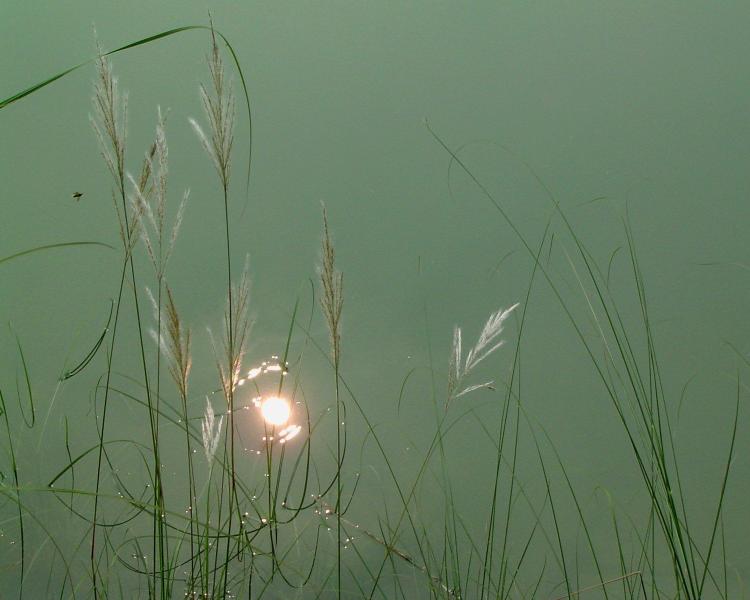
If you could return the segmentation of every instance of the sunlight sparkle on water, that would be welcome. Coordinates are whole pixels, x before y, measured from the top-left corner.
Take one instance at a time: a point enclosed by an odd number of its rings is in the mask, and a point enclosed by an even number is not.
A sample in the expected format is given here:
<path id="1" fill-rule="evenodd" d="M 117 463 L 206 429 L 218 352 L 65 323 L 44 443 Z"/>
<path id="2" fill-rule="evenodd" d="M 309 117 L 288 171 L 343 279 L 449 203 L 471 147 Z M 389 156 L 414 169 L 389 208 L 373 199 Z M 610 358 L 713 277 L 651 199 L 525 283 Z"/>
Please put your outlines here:
<path id="1" fill-rule="evenodd" d="M 285 443 L 298 435 L 302 428 L 298 425 L 289 425 L 280 431 L 278 435 L 280 443 Z"/>
<path id="2" fill-rule="evenodd" d="M 288 373 L 287 369 L 288 363 L 281 361 L 277 355 L 273 355 L 270 361 L 264 361 L 259 365 L 248 370 L 246 376 L 237 380 L 236 386 L 242 386 L 249 381 L 257 378 L 262 375 L 269 373 L 278 373 L 283 376 Z"/>

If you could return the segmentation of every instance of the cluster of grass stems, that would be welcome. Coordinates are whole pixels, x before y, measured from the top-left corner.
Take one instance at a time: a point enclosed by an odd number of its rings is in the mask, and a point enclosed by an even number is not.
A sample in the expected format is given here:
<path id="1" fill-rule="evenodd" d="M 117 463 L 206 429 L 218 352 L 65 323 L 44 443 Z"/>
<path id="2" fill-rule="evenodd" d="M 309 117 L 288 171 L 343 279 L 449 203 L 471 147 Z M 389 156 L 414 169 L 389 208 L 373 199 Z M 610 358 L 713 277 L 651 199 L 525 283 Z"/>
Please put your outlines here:
<path id="1" fill-rule="evenodd" d="M 610 291 L 610 272 L 597 263 L 552 193 L 548 193 L 552 213 L 539 240 L 530 240 L 454 149 L 426 123 L 427 130 L 447 155 L 451 167 L 463 170 L 514 233 L 531 264 L 525 295 L 517 304 L 491 314 L 474 345 L 465 351 L 460 327 L 454 330 L 444 393 L 436 382 L 440 372 L 429 351 L 434 429 L 413 476 L 406 481 L 388 447 L 345 378 L 342 357 L 343 275 L 338 271 L 325 206 L 318 286 L 312 286 L 309 318 L 302 318 L 300 300 L 291 307 L 286 344 L 268 390 L 291 399 L 303 429 L 299 437 L 285 446 L 274 426 L 263 423 L 263 472 L 249 476 L 240 459 L 237 398 L 250 331 L 250 293 L 247 266 L 238 284 L 234 282 L 230 211 L 236 110 L 231 79 L 226 75 L 219 41 L 229 50 L 240 76 L 248 119 L 251 109 L 244 78 L 230 43 L 210 27 L 209 84 L 200 89 L 205 119 L 190 121 L 216 172 L 217 210 L 223 211 L 226 279 L 224 320 L 213 342 L 218 382 L 217 393 L 193 394 L 190 387 L 192 336 L 181 316 L 166 271 L 189 195 L 184 193 L 173 216 L 168 199 L 168 153 L 165 117 L 158 111 L 155 138 L 134 176 L 127 170 L 127 99 L 119 90 L 107 55 L 201 26 L 166 31 L 97 56 L 92 122 L 112 185 L 112 195 L 120 229 L 121 268 L 109 316 L 103 332 L 79 363 L 63 369 L 57 388 L 84 372 L 100 372 L 94 387 L 97 443 L 74 452 L 65 423 L 66 457 L 42 485 L 29 483 L 19 471 L 16 427 L 36 427 L 36 409 L 29 366 L 20 337 L 14 333 L 22 376 L 16 386 L 17 409 L 9 405 L 6 386 L 0 386 L 0 405 L 6 454 L 2 464 L 3 528 L 18 531 L 16 593 L 20 599 L 40 591 L 28 592 L 32 572 L 43 570 L 27 540 L 42 537 L 52 546 L 46 597 L 251 598 L 271 597 L 500 599 L 549 597 L 660 598 L 728 598 L 730 576 L 725 546 L 723 509 L 736 435 L 742 384 L 738 373 L 736 406 L 708 537 L 697 538 L 688 515 L 673 427 L 673 403 L 665 396 L 642 273 L 629 222 L 624 221 L 627 254 L 640 314 L 635 325 L 626 321 Z M 532 294 L 542 284 L 552 292 L 584 348 L 619 421 L 648 501 L 646 513 L 626 523 L 612 502 L 610 545 L 598 542 L 563 461 L 546 431 L 525 413 L 521 390 L 522 341 Z M 466 520 L 449 473 L 448 433 L 467 419 L 475 419 L 494 451 L 484 499 L 474 501 L 486 511 L 481 532 Z M 346 441 L 351 419 L 358 419 L 380 460 L 389 495 L 397 508 L 372 517 L 371 506 L 360 510 Z M 300 390 L 299 367 L 307 349 L 320 353 L 331 366 L 333 412 L 312 415 Z M 73 553 L 34 511 L 29 496 L 53 495 L 68 518 L 85 529 Z M 110 408 L 115 398 L 136 405 L 148 432 L 146 443 L 113 437 Z M 567 298 L 545 256 L 555 231 L 569 246 L 560 245 L 581 293 Z M 543 488 L 542 497 L 531 493 L 519 474 L 521 437 L 533 442 Z M 129 445 L 140 459 L 148 484 L 139 488 L 123 478 L 114 449 Z M 473 370 L 506 342 L 511 350 L 501 353 L 510 368 L 494 381 L 476 380 Z M 185 450 L 178 483 L 168 490 L 163 463 L 166 439 Z M 484 387 L 495 391 L 495 422 L 479 418 L 470 396 Z M 422 521 L 420 493 L 433 479 L 441 493 L 429 502 L 444 518 Z M 585 549 L 572 551 L 561 515 L 572 508 Z M 330 335 L 327 349 L 310 334 L 317 298 Z M 83 66 L 78 65 L 0 102 L 3 109 Z M 118 376 L 115 366 L 121 354 L 137 352 L 140 368 L 133 376 Z M 0 264 L 32 253 L 100 242 L 63 242 L 26 249 L 0 259 Z M 136 332 L 136 348 L 124 348 L 118 328 L 129 309 Z M 320 437 L 331 430 L 326 415 L 335 415 L 335 443 Z M 145 253 L 151 272 L 137 269 L 136 253 Z M 326 461 L 312 450 L 316 440 L 331 451 Z M 297 339 L 303 349 L 294 355 L 294 375 L 286 372 Z M 500 337 L 511 318 L 516 332 L 506 340 Z M 413 370 L 405 376 L 397 402 L 400 406 Z M 576 314 L 582 300 L 588 316 L 585 324 Z M 3 598 L 15 595 L 5 586 Z"/>

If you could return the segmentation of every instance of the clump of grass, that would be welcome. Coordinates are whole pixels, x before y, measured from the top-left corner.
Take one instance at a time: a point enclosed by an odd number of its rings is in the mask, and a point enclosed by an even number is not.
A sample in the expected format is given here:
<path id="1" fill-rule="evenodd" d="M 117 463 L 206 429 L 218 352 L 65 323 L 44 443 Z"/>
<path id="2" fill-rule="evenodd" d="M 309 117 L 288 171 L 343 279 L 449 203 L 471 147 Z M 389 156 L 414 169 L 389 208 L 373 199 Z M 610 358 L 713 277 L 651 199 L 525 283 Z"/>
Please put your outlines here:
<path id="1" fill-rule="evenodd" d="M 238 501 L 237 490 L 234 389 L 238 378 L 247 326 L 245 314 L 247 307 L 247 281 L 244 275 L 239 291 L 240 295 L 237 299 L 233 298 L 229 206 L 229 192 L 232 150 L 234 135 L 235 109 L 233 92 L 230 84 L 226 81 L 224 68 L 213 28 L 211 34 L 211 51 L 207 60 L 212 87 L 210 91 L 201 85 L 200 90 L 205 116 L 209 125 L 209 132 L 207 136 L 196 120 L 191 118 L 190 122 L 215 168 L 220 182 L 224 209 L 227 281 L 227 310 L 225 320 L 224 357 L 219 368 L 224 396 L 226 400 L 228 417 L 227 432 L 229 451 L 231 489 L 229 494 L 228 513 L 228 534 L 226 538 L 225 564 L 229 562 L 231 549 L 231 533 L 235 510 Z M 223 578 L 223 595 L 227 592 L 227 575 L 225 571 Z"/>
<path id="2" fill-rule="evenodd" d="M 159 529 L 160 535 L 154 537 L 153 561 L 159 560 L 159 570 L 164 569 L 164 549 L 161 543 L 156 549 L 156 539 L 163 540 L 163 525 L 159 516 L 163 511 L 163 504 L 160 473 L 161 467 L 158 455 L 158 439 L 151 398 L 136 282 L 135 267 L 131 258 L 133 249 L 138 238 L 137 231 L 140 224 L 141 210 L 129 211 L 126 196 L 126 173 L 125 162 L 127 131 L 127 95 L 121 95 L 109 61 L 99 50 L 93 100 L 94 113 L 91 122 L 99 143 L 101 153 L 115 186 L 112 196 L 118 220 L 123 251 L 123 264 L 115 309 L 115 313 L 105 385 L 102 419 L 100 434 L 92 526 L 90 560 L 94 595 L 98 596 L 97 573 L 96 536 L 102 461 L 104 454 L 104 439 L 112 369 L 112 363 L 125 279 L 128 266 L 130 271 L 146 393 L 152 437 L 156 499 L 155 503 L 158 508 L 154 513 L 154 529 Z M 139 182 L 142 194 L 147 194 L 151 175 L 151 168 L 145 164 Z M 153 571 L 158 572 L 155 565 Z"/>
<path id="3" fill-rule="evenodd" d="M 739 398 L 738 394 L 728 454 L 714 520 L 707 544 L 701 549 L 691 532 L 675 443 L 675 435 L 666 400 L 650 317 L 644 280 L 640 267 L 631 228 L 626 217 L 624 228 L 637 298 L 645 347 L 639 349 L 633 332 L 629 330 L 609 288 L 609 269 L 605 272 L 595 261 L 558 201 L 529 164 L 522 163 L 546 192 L 576 250 L 578 265 L 566 251 L 566 259 L 575 277 L 604 351 L 603 358 L 595 351 L 573 314 L 569 301 L 564 298 L 549 272 L 508 213 L 460 157 L 426 124 L 429 131 L 450 157 L 471 179 L 512 230 L 534 261 L 535 268 L 540 270 L 570 321 L 590 358 L 623 427 L 652 508 L 646 529 L 651 538 L 650 544 L 642 543 L 641 562 L 649 566 L 652 598 L 659 595 L 655 565 L 659 558 L 656 540 L 657 524 L 670 559 L 677 596 L 697 600 L 703 597 L 706 581 L 712 581 L 717 592 L 722 594 L 711 571 L 711 560 L 725 498 L 726 486 L 733 454 L 738 420 Z"/>
<path id="4" fill-rule="evenodd" d="M 298 319 L 299 299 L 293 306 L 284 353 L 270 366 L 252 369 L 243 378 L 250 330 L 250 280 L 247 265 L 238 283 L 233 280 L 229 209 L 236 113 L 232 84 L 225 71 L 215 30 L 210 26 L 209 85 L 199 89 L 207 128 L 189 120 L 217 175 L 224 222 L 227 286 L 221 334 L 214 344 L 222 409 L 214 410 L 211 391 L 197 393 L 206 403 L 198 415 L 191 412 L 192 333 L 180 314 L 166 275 L 189 195 L 185 191 L 169 227 L 168 158 L 165 118 L 158 108 L 155 140 L 146 152 L 137 177 L 127 174 L 127 101 L 103 52 L 99 49 L 92 121 L 112 186 L 122 250 L 119 288 L 107 328 L 83 361 L 63 375 L 60 384 L 80 375 L 109 334 L 103 375 L 93 389 L 103 392 L 96 445 L 74 454 L 66 428 L 67 461 L 45 489 L 60 501 L 64 514 L 88 524 L 90 595 L 97 598 L 143 592 L 150 598 L 169 598 L 183 591 L 187 597 L 227 597 L 241 592 L 254 599 L 313 587 L 317 597 L 352 595 L 343 582 L 361 597 L 412 598 L 415 592 L 402 583 L 404 566 L 431 599 L 540 597 L 546 579 L 553 578 L 569 599 L 595 590 L 609 599 L 613 584 L 622 583 L 622 596 L 633 599 L 673 596 L 698 600 L 711 591 L 728 598 L 723 509 L 737 432 L 741 384 L 739 377 L 733 427 L 709 540 L 699 544 L 687 512 L 671 418 L 661 377 L 644 284 L 630 225 L 625 229 L 644 345 L 626 324 L 609 289 L 610 276 L 594 260 L 558 202 L 550 195 L 552 205 L 577 253 L 566 255 L 604 351 L 597 353 L 555 280 L 549 263 L 539 259 L 554 235 L 547 224 L 538 247 L 533 245 L 455 151 L 433 134 L 512 228 L 533 261 L 526 297 L 518 304 L 491 313 L 474 344 L 465 354 L 461 327 L 454 327 L 444 397 L 431 382 L 436 426 L 410 483 L 399 478 L 393 458 L 343 374 L 342 355 L 343 274 L 339 272 L 325 205 L 322 210 L 322 244 L 319 271 L 319 305 L 328 329 L 329 346 L 325 350 Z M 635 558 L 627 558 L 621 523 L 613 509 L 614 551 L 621 573 L 608 574 L 562 458 L 546 432 L 596 568 L 597 583 L 582 582 L 579 554 L 570 557 L 553 476 L 533 423 L 523 412 L 520 368 L 523 329 L 537 273 L 547 281 L 585 347 L 622 424 L 651 505 L 645 527 L 632 526 L 637 541 Z M 294 457 L 286 431 L 263 421 L 263 473 L 254 479 L 238 456 L 236 414 L 257 405 L 238 402 L 237 390 L 246 383 L 261 400 L 265 392 L 257 374 L 279 378 L 269 387 L 279 399 L 286 390 L 293 333 L 327 357 L 335 377 L 336 463 L 331 472 L 316 464 L 311 441 L 324 417 L 310 415 L 301 392 L 298 358 L 290 402 L 306 421 L 306 436 Z M 385 464 L 397 509 L 395 517 L 387 501 L 366 528 L 346 512 L 360 508 L 344 485 L 348 422 L 346 393 Z M 458 503 L 449 469 L 449 434 L 466 418 L 474 418 L 490 442 L 494 469 L 487 478 L 486 527 L 477 534 Z M 0 405 L 12 475 L 0 487 L 0 493 L 15 510 L 20 531 L 19 598 L 36 559 L 28 559 L 30 521 L 55 545 L 50 580 L 59 559 L 65 568 L 57 593 L 75 597 L 83 584 L 72 576 L 75 565 L 27 503 L 34 489 L 22 487 L 9 407 L 0 389 Z M 116 338 L 127 276 L 132 292 L 141 376 L 125 379 L 138 388 L 133 394 L 114 385 Z M 110 438 L 106 410 L 114 394 L 147 410 L 149 443 Z M 474 371 L 506 342 L 501 337 L 510 317 L 517 317 L 518 328 L 509 376 L 472 383 Z M 179 510 L 162 477 L 161 450 L 173 443 L 184 444 L 187 508 Z M 522 418 L 527 418 L 543 481 L 542 498 L 532 497 L 518 472 Z M 123 443 L 138 453 L 149 485 L 137 494 L 120 477 L 116 458 L 107 449 Z M 145 287 L 153 305 L 157 351 L 153 359 L 145 347 L 138 294 Z M 433 476 L 440 491 L 423 500 L 440 508 L 443 518 L 421 523 L 422 490 Z M 94 490 L 78 489 L 76 471 L 88 455 L 97 457 Z M 23 412 L 21 385 L 18 390 L 19 414 L 31 430 L 36 422 L 26 359 L 17 341 L 32 417 Z M 322 558 L 327 518 L 336 518 L 335 566 L 329 568 Z M 472 405 L 473 391 L 499 392 L 492 398 L 496 427 Z M 151 288 L 134 270 L 138 239 L 154 271 Z M 661 549 L 669 555 L 673 590 L 660 580 Z M 1 258 L 0 263 L 42 250 L 90 243 L 48 244 Z M 112 500 L 122 509 L 113 520 L 104 520 L 99 503 Z M 525 532 L 514 522 L 524 502 L 533 520 Z M 46 86 L 51 79 L 1 102 L 0 108 Z M 92 498 L 92 516 L 80 512 L 73 498 Z M 160 386 L 164 360 L 174 387 L 172 394 Z M 118 493 L 106 492 L 101 483 L 109 472 Z M 208 472 L 192 456 L 201 447 Z M 529 556 L 542 545 L 541 568 Z M 52 487 L 70 474 L 71 488 Z M 374 544 L 380 551 L 373 560 L 364 544 Z M 399 406 L 412 372 L 404 378 L 398 400 Z M 428 346 L 430 379 L 436 377 Z M 124 548 L 134 551 L 129 561 L 123 554 Z M 335 503 L 326 498 L 335 487 Z"/>

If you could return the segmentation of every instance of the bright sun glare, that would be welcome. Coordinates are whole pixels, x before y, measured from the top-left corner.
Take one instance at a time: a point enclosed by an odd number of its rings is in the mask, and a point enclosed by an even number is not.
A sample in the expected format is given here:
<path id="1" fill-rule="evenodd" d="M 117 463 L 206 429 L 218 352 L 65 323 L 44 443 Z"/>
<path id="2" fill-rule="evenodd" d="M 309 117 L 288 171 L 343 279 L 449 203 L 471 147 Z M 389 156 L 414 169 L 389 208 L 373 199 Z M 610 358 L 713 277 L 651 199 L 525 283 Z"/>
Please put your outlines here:
<path id="1" fill-rule="evenodd" d="M 261 406 L 261 412 L 266 422 L 274 426 L 279 426 L 285 424 L 288 420 L 290 416 L 290 406 L 287 400 L 273 396 L 263 400 Z"/>

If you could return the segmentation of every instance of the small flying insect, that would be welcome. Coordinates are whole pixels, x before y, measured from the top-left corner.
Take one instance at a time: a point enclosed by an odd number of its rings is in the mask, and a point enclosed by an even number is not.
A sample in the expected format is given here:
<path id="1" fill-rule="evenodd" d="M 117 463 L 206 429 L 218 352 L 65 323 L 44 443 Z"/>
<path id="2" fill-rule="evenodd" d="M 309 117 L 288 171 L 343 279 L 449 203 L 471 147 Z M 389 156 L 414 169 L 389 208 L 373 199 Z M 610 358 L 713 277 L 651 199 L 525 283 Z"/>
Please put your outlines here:
<path id="1" fill-rule="evenodd" d="M 71 197 L 77 201 L 81 200 L 80 199 L 83 195 L 83 193 L 79 192 L 74 192 Z"/>

